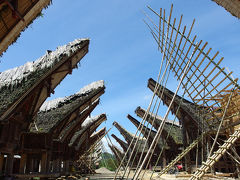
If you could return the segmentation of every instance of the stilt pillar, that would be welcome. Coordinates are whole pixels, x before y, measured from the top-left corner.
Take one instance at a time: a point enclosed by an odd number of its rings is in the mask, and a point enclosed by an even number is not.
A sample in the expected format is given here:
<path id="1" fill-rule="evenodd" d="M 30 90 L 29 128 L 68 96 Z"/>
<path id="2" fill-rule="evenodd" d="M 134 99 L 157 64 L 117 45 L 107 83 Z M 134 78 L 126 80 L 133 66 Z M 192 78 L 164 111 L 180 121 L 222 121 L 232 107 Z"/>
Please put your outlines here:
<path id="1" fill-rule="evenodd" d="M 163 151 L 163 168 L 165 168 L 167 164 L 166 157 L 166 152 L 164 148 Z"/>
<path id="2" fill-rule="evenodd" d="M 57 160 L 53 160 L 53 171 L 54 173 L 57 172 Z"/>
<path id="3" fill-rule="evenodd" d="M 68 173 L 70 172 L 69 167 L 69 160 L 66 160 L 65 163 L 65 172 Z"/>
<path id="4" fill-rule="evenodd" d="M 61 172 L 61 159 L 57 159 L 57 172 Z"/>
<path id="5" fill-rule="evenodd" d="M 23 173 L 24 175 L 25 171 L 27 158 L 27 154 L 23 153 L 21 156 L 20 162 L 20 166 L 19 171 L 22 175 Z"/>
<path id="6" fill-rule="evenodd" d="M 48 163 L 49 165 L 48 158 L 48 153 L 47 152 L 43 152 L 42 154 L 41 161 L 41 173 L 47 173 L 48 171 Z"/>
<path id="7" fill-rule="evenodd" d="M 0 174 L 4 173 L 3 172 L 3 167 L 4 159 L 4 155 L 2 154 L 0 154 Z"/>
<path id="8" fill-rule="evenodd" d="M 12 154 L 8 154 L 7 157 L 6 161 L 5 174 L 11 176 L 13 172 L 13 167 L 14 155 Z"/>

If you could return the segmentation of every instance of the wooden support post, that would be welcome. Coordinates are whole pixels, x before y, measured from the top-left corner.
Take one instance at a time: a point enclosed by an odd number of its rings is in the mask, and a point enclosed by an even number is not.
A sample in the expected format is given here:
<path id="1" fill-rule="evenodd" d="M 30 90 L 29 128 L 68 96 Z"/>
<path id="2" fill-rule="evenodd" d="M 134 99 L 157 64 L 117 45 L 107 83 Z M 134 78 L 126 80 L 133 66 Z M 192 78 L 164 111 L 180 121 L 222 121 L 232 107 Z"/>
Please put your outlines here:
<path id="1" fill-rule="evenodd" d="M 191 165 L 190 152 L 184 157 L 185 161 L 185 169 L 187 172 L 187 173 L 191 174 Z M 183 124 L 182 132 L 183 134 L 183 144 L 184 148 L 188 147 L 189 144 L 187 134 L 186 128 L 187 129 L 185 126 L 187 125 Z"/>
<path id="2" fill-rule="evenodd" d="M 3 172 L 3 167 L 4 159 L 4 155 L 2 154 L 0 154 L 0 174 L 4 173 Z"/>
<path id="3" fill-rule="evenodd" d="M 59 159 L 57 159 L 53 161 L 53 170 L 56 174 L 56 172 L 61 172 L 61 160 Z"/>
<path id="4" fill-rule="evenodd" d="M 13 172 L 13 167 L 14 155 L 12 154 L 8 154 L 7 157 L 5 170 L 5 174 L 8 176 L 11 176 Z"/>
<path id="5" fill-rule="evenodd" d="M 29 162 L 30 162 L 29 167 L 29 172 L 34 172 L 34 159 L 32 157 Z"/>
<path id="6" fill-rule="evenodd" d="M 68 162 L 68 160 L 64 160 L 63 163 L 63 172 L 66 174 L 68 171 L 68 166 L 67 168 L 68 164 L 67 166 Z"/>
<path id="7" fill-rule="evenodd" d="M 163 159 L 163 168 L 165 168 L 167 164 L 166 157 L 166 151 L 167 150 L 163 149 L 163 157 L 162 155 Z"/>
<path id="8" fill-rule="evenodd" d="M 69 167 L 69 160 L 66 160 L 65 163 L 65 172 L 68 174 L 70 172 Z"/>
<path id="9" fill-rule="evenodd" d="M 57 166 L 58 168 L 57 160 L 53 160 L 53 171 L 54 173 L 58 171 Z"/>
<path id="10" fill-rule="evenodd" d="M 61 172 L 61 160 L 59 159 L 57 159 L 57 172 Z"/>
<path id="11" fill-rule="evenodd" d="M 34 172 L 39 172 L 39 160 L 38 159 L 34 159 L 34 170 L 33 168 Z"/>
<path id="12" fill-rule="evenodd" d="M 20 163 L 19 173 L 24 174 L 25 172 L 27 158 L 27 154 L 23 153 L 21 156 Z"/>
<path id="13" fill-rule="evenodd" d="M 43 152 L 42 154 L 41 161 L 41 173 L 46 173 L 47 171 L 47 162 L 48 164 L 47 160 L 48 160 L 47 156 L 48 156 L 47 152 Z"/>
<path id="14" fill-rule="evenodd" d="M 63 171 L 62 164 L 62 159 L 59 159 L 59 172 L 62 172 Z"/>

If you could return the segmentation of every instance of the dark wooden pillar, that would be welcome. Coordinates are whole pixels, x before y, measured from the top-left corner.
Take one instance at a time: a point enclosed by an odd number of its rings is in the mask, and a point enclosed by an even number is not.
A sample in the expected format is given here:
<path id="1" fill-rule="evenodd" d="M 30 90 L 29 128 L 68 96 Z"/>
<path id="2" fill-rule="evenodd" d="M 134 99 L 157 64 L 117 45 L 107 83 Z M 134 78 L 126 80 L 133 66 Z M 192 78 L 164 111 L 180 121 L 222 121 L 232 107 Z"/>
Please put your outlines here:
<path id="1" fill-rule="evenodd" d="M 59 158 L 57 162 L 58 166 L 58 172 L 61 172 L 61 159 Z"/>
<path id="2" fill-rule="evenodd" d="M 42 154 L 41 161 L 41 173 L 46 173 L 47 171 L 48 157 L 48 153 L 47 152 L 43 152 Z"/>
<path id="3" fill-rule="evenodd" d="M 61 160 L 59 158 L 53 161 L 53 172 L 57 173 L 55 172 L 61 172 Z"/>
<path id="4" fill-rule="evenodd" d="M 27 154 L 23 153 L 21 156 L 20 163 L 19 173 L 24 174 L 25 172 L 27 158 Z"/>
<path id="5" fill-rule="evenodd" d="M 166 157 L 166 151 L 164 147 L 163 152 L 163 156 L 162 154 L 163 160 L 163 168 L 165 168 L 167 164 Z"/>
<path id="6" fill-rule="evenodd" d="M 7 157 L 6 162 L 5 173 L 6 175 L 10 175 L 11 176 L 13 172 L 13 168 L 14 156 L 13 154 L 8 154 Z"/>
<path id="7" fill-rule="evenodd" d="M 182 129 L 183 137 L 183 143 L 184 149 L 188 147 L 189 145 L 189 143 L 188 139 L 189 141 L 188 135 L 186 130 L 187 128 L 185 124 L 183 123 Z M 191 163 L 190 152 L 188 152 L 184 158 L 185 162 L 185 169 L 187 172 L 187 173 L 191 174 Z"/>
<path id="8" fill-rule="evenodd" d="M 2 154 L 0 154 L 0 174 L 4 173 L 3 172 L 3 167 L 4 159 L 4 155 Z"/>
<path id="9" fill-rule="evenodd" d="M 64 162 L 61 158 L 60 161 L 60 172 L 64 172 L 65 170 L 64 171 L 65 165 L 64 167 Z M 63 168 L 62 166 L 63 163 Z"/>
<path id="10" fill-rule="evenodd" d="M 57 172 L 57 160 L 53 160 L 53 171 L 54 173 Z"/>
<path id="11" fill-rule="evenodd" d="M 29 168 L 29 172 L 34 172 L 34 159 L 32 157 L 29 162 L 30 162 Z"/>
<path id="12" fill-rule="evenodd" d="M 66 160 L 65 163 L 65 171 L 66 173 L 70 172 L 69 169 L 69 160 Z"/>

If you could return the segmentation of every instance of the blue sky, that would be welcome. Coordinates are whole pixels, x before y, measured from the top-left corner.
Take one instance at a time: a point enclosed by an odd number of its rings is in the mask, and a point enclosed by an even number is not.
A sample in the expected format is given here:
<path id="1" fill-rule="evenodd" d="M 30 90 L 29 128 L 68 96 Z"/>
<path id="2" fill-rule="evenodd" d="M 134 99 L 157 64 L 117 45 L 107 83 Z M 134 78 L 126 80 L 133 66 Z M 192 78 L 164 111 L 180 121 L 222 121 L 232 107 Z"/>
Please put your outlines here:
<path id="1" fill-rule="evenodd" d="M 101 99 L 101 103 L 93 113 L 95 115 L 105 112 L 108 118 L 107 122 L 103 124 L 109 128 L 113 121 L 117 121 L 130 131 L 134 132 L 135 128 L 126 118 L 128 112 L 135 117 L 134 111 L 137 106 L 141 106 L 146 108 L 149 103 L 152 93 L 147 87 L 147 80 L 151 77 L 156 79 L 161 59 L 161 55 L 148 29 L 142 20 L 144 16 L 141 11 L 143 10 L 148 14 L 153 15 L 145 6 L 149 5 L 157 11 L 162 7 L 166 9 L 168 15 L 171 3 L 174 3 L 173 16 L 178 18 L 183 14 L 183 24 L 189 25 L 195 17 L 196 23 L 192 34 L 198 34 L 197 40 L 209 41 L 208 47 L 213 47 L 213 52 L 220 51 L 220 55 L 225 57 L 223 65 L 234 71 L 234 77 L 240 77 L 239 66 L 240 62 L 239 57 L 240 48 L 239 44 L 240 36 L 239 32 L 240 28 L 240 21 L 211 0 L 194 1 L 190 0 L 133 0 L 129 1 L 125 0 L 94 0 L 90 1 L 86 0 L 53 0 L 53 4 L 47 9 L 43 11 L 44 16 L 38 19 L 23 32 L 21 36 L 14 45 L 10 46 L 6 53 L 1 58 L 0 72 L 21 65 L 28 61 L 32 61 L 43 55 L 46 50 L 54 50 L 57 46 L 65 44 L 77 38 L 90 38 L 90 45 L 89 52 L 81 62 L 81 66 L 65 79 L 55 90 L 55 94 L 50 97 L 50 99 L 58 97 L 68 96 L 76 92 L 82 87 L 94 81 L 104 79 L 106 84 L 106 92 Z M 173 80 L 167 86 L 174 91 L 177 82 Z M 115 128 L 110 132 L 119 135 Z"/>

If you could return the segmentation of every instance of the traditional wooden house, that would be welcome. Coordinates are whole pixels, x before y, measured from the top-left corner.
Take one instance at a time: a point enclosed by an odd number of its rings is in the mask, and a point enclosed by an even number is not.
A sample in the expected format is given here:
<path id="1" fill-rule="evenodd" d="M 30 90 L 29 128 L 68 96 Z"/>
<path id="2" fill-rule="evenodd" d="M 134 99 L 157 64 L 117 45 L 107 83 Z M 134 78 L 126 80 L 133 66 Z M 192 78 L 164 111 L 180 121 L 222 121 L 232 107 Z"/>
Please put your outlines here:
<path id="1" fill-rule="evenodd" d="M 122 148 L 124 152 L 127 152 L 128 146 L 128 144 L 119 138 L 114 134 L 110 135 L 117 141 Z"/>
<path id="2" fill-rule="evenodd" d="M 216 127 L 208 126 L 205 118 L 213 119 L 212 121 L 217 118 L 218 111 L 216 111 L 215 115 L 209 114 L 206 107 L 201 107 L 189 101 L 184 98 L 177 95 L 174 100 L 173 105 L 171 108 L 172 113 L 176 115 L 182 127 L 182 131 L 183 145 L 184 149 L 190 145 L 197 137 L 199 137 L 203 129 L 205 131 L 209 131 L 208 135 L 204 136 L 202 142 L 198 144 L 198 147 L 193 148 L 185 157 L 184 165 L 186 169 L 189 173 L 194 169 L 191 169 L 197 165 L 201 164 L 204 159 L 206 159 L 208 151 L 210 150 L 206 147 L 210 147 L 213 142 L 212 136 L 213 138 L 216 133 L 217 121 L 211 124 L 216 124 Z M 156 83 L 153 79 L 149 79 L 148 86 L 153 92 L 156 85 L 158 86 L 158 90 L 156 94 L 160 97 L 164 104 L 168 106 L 172 98 L 174 93 L 170 90 Z M 235 161 L 229 156 L 224 156 L 214 166 L 213 170 L 224 172 L 234 172 L 236 168 L 236 164 L 231 162 Z M 222 140 L 227 139 L 227 135 L 224 131 L 220 131 L 219 136 Z M 207 117 L 203 115 L 208 113 Z M 235 149 L 238 149 L 237 145 Z"/>
<path id="3" fill-rule="evenodd" d="M 101 160 L 102 149 L 101 148 L 101 139 L 105 136 L 106 132 L 106 128 L 104 127 L 91 135 L 89 139 L 89 143 L 84 143 L 80 149 L 80 151 L 76 153 L 79 154 L 75 157 L 78 157 L 76 162 L 78 162 L 77 169 L 78 167 L 79 172 L 83 174 L 90 173 L 94 173 L 95 166 L 96 168 L 99 164 L 100 159 Z"/>
<path id="4" fill-rule="evenodd" d="M 1 17 L 0 26 L 0 55 L 5 51 L 7 50 L 8 46 L 15 42 L 20 35 L 20 34 L 28 25 L 32 23 L 34 19 L 41 15 L 41 13 L 42 9 L 47 7 L 51 2 L 51 0 L 34 0 L 28 1 L 30 0 L 1 0 L 0 3 L 0 19 Z"/>
<path id="5" fill-rule="evenodd" d="M 108 144 L 108 145 L 115 156 L 118 163 L 119 164 L 120 164 L 124 156 L 124 153 L 122 152 L 121 151 L 117 146 Z"/>
<path id="6" fill-rule="evenodd" d="M 31 128 L 31 132 L 22 134 L 21 147 L 19 151 L 21 155 L 20 168 L 20 176 L 28 174 L 28 176 L 33 176 L 37 173 L 49 177 L 49 173 L 56 173 L 57 177 L 61 171 L 68 172 L 69 162 L 74 160 L 75 155 L 77 152 L 73 149 L 68 147 L 69 142 L 75 132 L 80 129 L 83 122 L 90 114 L 99 103 L 99 98 L 104 92 L 105 87 L 103 81 L 98 81 L 84 87 L 77 93 L 68 97 L 60 98 L 50 101 L 44 103 L 37 115 L 35 119 L 35 124 Z M 34 164 L 35 168 L 30 165 Z"/>
<path id="7" fill-rule="evenodd" d="M 161 133 L 162 138 L 167 140 L 169 147 L 173 147 L 177 149 L 176 150 L 181 147 L 182 147 L 182 131 L 180 126 L 178 122 L 175 122 L 171 120 L 167 119 L 166 122 L 165 126 L 163 127 L 162 134 Z M 158 116 L 156 116 L 151 113 L 149 113 L 146 119 L 157 131 L 162 122 L 162 117 L 157 115 Z M 140 107 L 137 107 L 135 111 L 136 115 L 143 119 L 144 116 L 146 112 L 147 115 L 147 111 L 144 109 Z"/>
<path id="8" fill-rule="evenodd" d="M 120 133 L 124 138 L 126 141 L 128 145 L 128 148 L 130 145 L 130 148 L 128 152 L 129 154 L 129 158 L 131 157 L 133 166 L 136 166 L 141 155 L 143 152 L 143 154 L 147 152 L 149 145 L 146 139 L 147 138 L 142 137 L 138 137 L 133 134 L 129 132 L 118 123 L 116 122 L 114 122 L 113 125 L 118 129 Z M 131 154 L 134 154 L 131 156 L 130 153 Z M 135 149 L 134 152 L 133 149 Z M 146 143 L 146 147 L 145 145 Z M 135 146 L 135 148 L 133 147 Z M 135 145 L 136 144 L 136 147 Z M 147 148 L 144 148 L 145 147 Z"/>
<path id="9" fill-rule="evenodd" d="M 168 163 L 175 158 L 176 154 L 179 154 L 181 151 L 180 147 L 182 146 L 181 141 L 179 142 L 175 142 L 173 136 L 178 136 L 175 139 L 181 140 L 181 133 L 177 134 L 176 133 L 174 130 L 172 132 L 164 130 L 166 134 L 166 138 L 165 136 L 161 136 L 156 146 L 155 150 L 153 154 L 153 159 L 150 164 L 153 165 L 154 165 L 157 163 L 157 165 L 165 167 L 167 164 Z M 156 131 L 153 130 L 144 126 L 140 125 L 140 122 L 134 118 L 132 116 L 128 115 L 128 119 L 138 128 L 143 135 L 148 141 L 148 145 L 152 143 L 154 138 L 156 135 Z M 160 156 L 159 162 L 157 162 L 156 162 L 159 156 Z M 170 132 L 169 136 L 168 137 L 168 132 Z"/>
<path id="10" fill-rule="evenodd" d="M 33 62 L 29 62 L 22 66 L 5 71 L 0 74 L 0 87 L 1 91 L 0 98 L 0 150 L 1 154 L 0 163 L 0 172 L 3 168 L 3 158 L 4 154 L 7 154 L 7 159 L 5 169 L 5 174 L 8 175 L 12 173 L 14 154 L 18 153 L 18 148 L 20 144 L 20 138 L 22 133 L 28 131 L 29 127 L 42 104 L 50 94 L 54 92 L 55 87 L 64 79 L 66 75 L 71 73 L 73 69 L 77 67 L 77 65 L 82 58 L 88 51 L 89 39 L 78 39 L 64 46 L 58 47 L 57 50 L 52 52 L 48 51 L 45 55 Z"/>
<path id="11" fill-rule="evenodd" d="M 182 127 L 182 131 L 183 143 L 184 148 L 188 147 L 198 136 L 200 132 L 202 132 L 203 127 L 205 122 L 200 114 L 202 114 L 199 107 L 197 106 L 193 103 L 177 95 L 174 100 L 173 104 L 171 107 L 171 112 L 176 115 Z M 157 95 L 162 101 L 165 105 L 169 106 L 170 103 L 173 97 L 174 93 L 165 87 L 162 86 L 157 83 L 153 79 L 149 79 L 148 84 L 148 86 L 153 92 L 156 85 L 158 87 L 157 91 Z M 186 168 L 191 167 L 191 159 L 195 159 L 196 155 L 195 154 L 195 150 L 194 150 L 186 156 L 185 160 Z"/>
<path id="12" fill-rule="evenodd" d="M 100 126 L 102 122 L 106 121 L 106 119 L 107 119 L 105 114 L 100 114 L 102 115 L 94 116 L 96 117 L 86 119 L 82 124 L 80 130 L 74 133 L 74 134 L 70 141 L 69 146 L 74 148 L 78 153 L 78 157 L 81 153 L 82 154 L 87 151 L 90 147 L 91 146 L 86 146 L 83 144 L 91 144 L 90 142 L 91 138 L 90 140 L 91 135 L 93 135 L 94 131 Z"/>
<path id="13" fill-rule="evenodd" d="M 92 149 L 94 149 L 96 143 L 100 141 L 106 134 L 106 127 L 105 127 L 101 129 L 96 132 L 95 132 L 90 136 L 89 143 L 86 143 L 81 146 L 80 152 L 78 152 L 79 154 L 80 155 L 84 153 L 85 152 L 81 150 L 90 151 L 90 153 Z"/>

